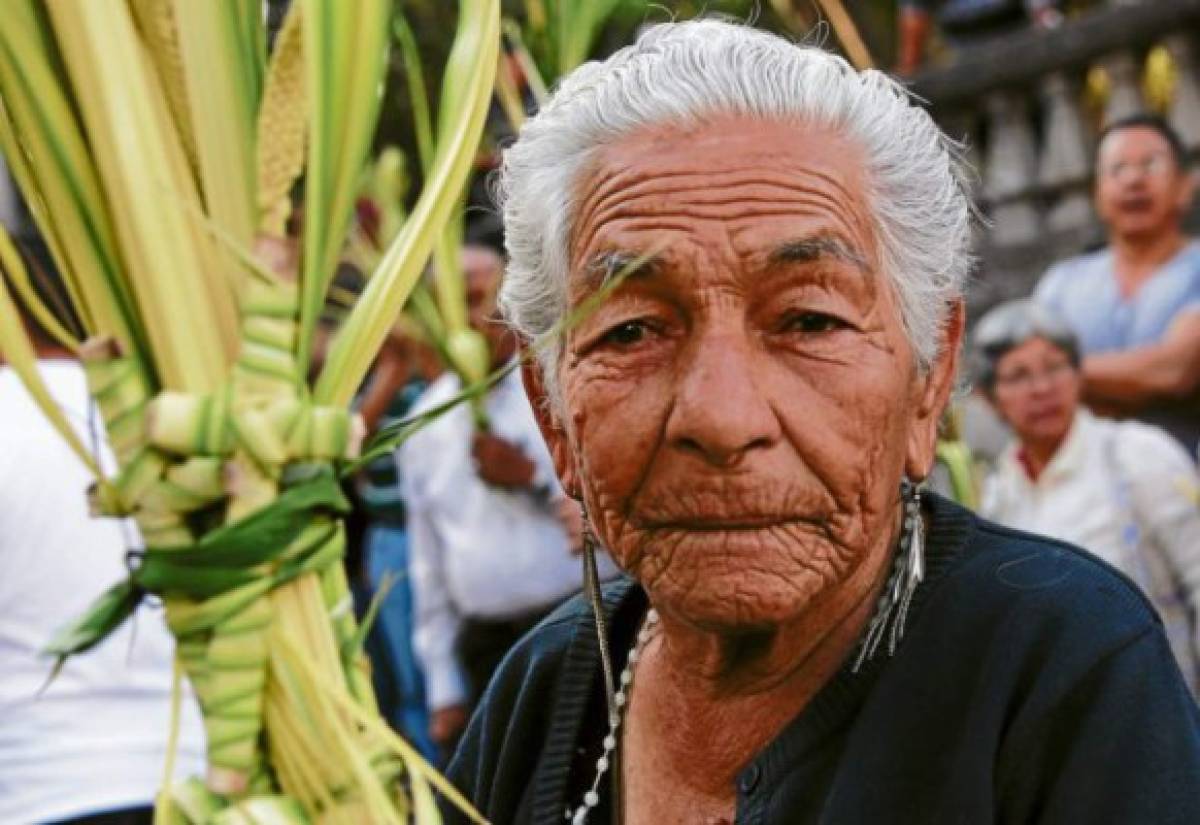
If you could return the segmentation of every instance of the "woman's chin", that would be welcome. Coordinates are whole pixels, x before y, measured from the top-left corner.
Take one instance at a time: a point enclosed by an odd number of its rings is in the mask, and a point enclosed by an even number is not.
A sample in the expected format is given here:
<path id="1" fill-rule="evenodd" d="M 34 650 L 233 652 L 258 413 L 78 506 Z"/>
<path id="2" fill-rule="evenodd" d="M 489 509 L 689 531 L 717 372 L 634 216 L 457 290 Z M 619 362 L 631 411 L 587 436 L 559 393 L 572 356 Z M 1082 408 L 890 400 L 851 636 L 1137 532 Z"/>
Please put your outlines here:
<path id="1" fill-rule="evenodd" d="M 813 602 L 845 580 L 855 566 L 857 555 L 845 546 L 828 541 L 808 525 L 797 525 L 782 529 L 714 531 L 681 531 L 656 535 L 631 572 L 643 584 L 656 606 L 697 626 L 718 627 L 770 626 L 786 622 L 809 610 Z"/>
<path id="2" fill-rule="evenodd" d="M 681 586 L 678 580 L 659 581 L 649 587 L 650 598 L 660 610 L 668 612 L 693 625 L 708 630 L 735 630 L 750 631 L 778 626 L 800 617 L 833 583 L 829 578 L 809 568 L 776 573 L 763 570 L 744 570 L 731 573 L 708 574 L 688 586 Z"/>
<path id="3" fill-rule="evenodd" d="M 1056 416 L 1032 421 L 1020 431 L 1021 440 L 1027 444 L 1053 446 L 1059 445 L 1066 437 L 1070 424 L 1070 419 L 1064 420 Z"/>

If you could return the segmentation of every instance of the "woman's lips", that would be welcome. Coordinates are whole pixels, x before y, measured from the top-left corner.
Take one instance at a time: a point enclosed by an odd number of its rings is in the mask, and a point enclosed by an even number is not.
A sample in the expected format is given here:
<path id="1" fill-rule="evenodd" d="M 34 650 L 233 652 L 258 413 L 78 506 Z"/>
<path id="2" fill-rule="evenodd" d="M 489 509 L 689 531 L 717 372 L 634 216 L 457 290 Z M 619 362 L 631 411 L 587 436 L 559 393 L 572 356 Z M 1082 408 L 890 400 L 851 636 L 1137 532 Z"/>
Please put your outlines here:
<path id="1" fill-rule="evenodd" d="M 1118 202 L 1118 207 L 1122 212 L 1133 213 L 1141 213 L 1149 211 L 1153 208 L 1154 204 L 1153 199 L 1139 197 L 1135 198 L 1124 199 Z"/>
<path id="2" fill-rule="evenodd" d="M 796 480 L 778 477 L 755 479 L 713 479 L 690 474 L 685 483 L 657 484 L 638 495 L 628 511 L 630 525 L 638 529 L 723 533 L 760 531 L 791 527 L 825 530 L 837 511 L 836 504 L 827 493 L 813 486 L 797 484 Z"/>
<path id="3" fill-rule="evenodd" d="M 660 530 L 684 530 L 694 532 L 738 532 L 762 530 L 800 525 L 813 526 L 821 523 L 820 519 L 809 517 L 798 517 L 794 515 L 755 515 L 715 516 L 707 514 L 683 515 L 672 514 L 669 518 L 653 517 L 644 517 L 637 519 L 638 526 L 645 529 Z"/>
<path id="4" fill-rule="evenodd" d="M 1063 415 L 1063 408 L 1055 406 L 1032 411 L 1029 416 L 1030 421 L 1037 423 L 1044 423 L 1059 420 Z"/>

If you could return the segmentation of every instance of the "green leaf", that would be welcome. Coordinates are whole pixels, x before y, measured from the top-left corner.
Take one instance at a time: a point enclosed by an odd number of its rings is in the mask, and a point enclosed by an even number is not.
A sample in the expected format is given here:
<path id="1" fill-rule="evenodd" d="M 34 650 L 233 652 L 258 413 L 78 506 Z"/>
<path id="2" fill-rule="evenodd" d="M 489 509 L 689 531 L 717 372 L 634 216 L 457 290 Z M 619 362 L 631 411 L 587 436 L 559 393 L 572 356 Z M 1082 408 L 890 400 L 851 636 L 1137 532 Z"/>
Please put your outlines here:
<path id="1" fill-rule="evenodd" d="M 460 6 L 459 28 L 455 48 L 473 54 L 472 73 L 464 81 L 469 88 L 451 135 L 436 153 L 436 160 L 409 220 L 389 247 L 355 307 L 333 343 L 313 393 L 317 404 L 347 405 L 369 369 L 375 355 L 420 276 L 428 255 L 455 207 L 455 195 L 460 192 L 470 172 L 490 102 L 499 47 L 499 0 L 463 0 Z"/>
<path id="2" fill-rule="evenodd" d="M 345 477 L 352 475 L 378 457 L 391 453 L 418 431 L 461 404 L 486 395 L 488 391 L 518 367 L 520 362 L 515 361 L 492 373 L 482 380 L 465 388 L 446 401 L 418 414 L 406 417 L 379 429 L 364 447 L 362 454 L 358 459 L 343 466 L 341 475 Z"/>
<path id="3" fill-rule="evenodd" d="M 0 355 L 15 372 L 47 419 L 98 481 L 103 483 L 100 468 L 73 429 L 42 380 L 37 368 L 36 352 L 28 336 L 16 307 L 7 289 L 3 273 L 0 273 Z M 12 273 L 22 266 L 21 260 L 4 228 L 0 225 L 0 268 Z"/>
<path id="4" fill-rule="evenodd" d="M 235 523 L 209 533 L 192 547 L 175 549 L 149 548 L 130 578 L 112 587 L 78 619 L 57 633 L 44 652 L 64 657 L 89 649 L 118 627 L 135 609 L 143 591 L 180 593 L 206 600 L 262 581 L 269 572 L 253 569 L 264 562 L 282 557 L 286 553 L 292 556 L 272 578 L 280 580 L 291 578 L 315 565 L 313 559 L 326 548 L 338 529 L 333 525 L 313 525 L 312 518 L 317 511 L 348 512 L 350 507 L 332 470 L 325 468 L 308 480 L 283 492 L 274 503 Z M 300 549 L 292 545 L 310 527 L 313 536 Z"/>
<path id="5" fill-rule="evenodd" d="M 105 206 L 98 174 L 56 55 L 43 15 L 27 0 L 14 0 L 5 4 L 0 41 L 0 145 L 68 289 L 75 309 L 90 334 L 114 335 L 126 352 L 138 353 L 144 363 L 145 336 L 132 294 L 122 275 L 115 233 Z"/>
<path id="6" fill-rule="evenodd" d="M 340 652 L 344 667 L 348 670 L 354 666 L 354 662 L 362 652 L 371 628 L 376 620 L 380 609 L 399 577 L 389 572 L 383 576 L 370 601 L 366 610 L 353 635 L 345 641 Z"/>
<path id="7" fill-rule="evenodd" d="M 261 58 L 250 45 L 254 37 L 244 30 L 248 22 L 233 2 L 196 3 L 191 0 L 175 0 L 173 11 L 182 59 L 190 116 L 198 157 L 200 186 L 210 219 L 246 247 L 251 245 L 257 225 L 256 176 L 256 118 L 261 90 Z M 237 262 L 222 254 L 221 266 L 236 272 Z"/>
<path id="8" fill-rule="evenodd" d="M 411 102 L 415 136 L 422 172 L 427 174 L 433 161 L 433 134 L 431 110 L 429 104 L 422 61 L 414 33 L 403 14 L 397 14 L 393 24 L 393 32 L 400 47 Z"/>
<path id="9" fill-rule="evenodd" d="M 200 779 L 193 777 L 171 788 L 168 792 L 176 813 L 182 817 L 168 824 L 172 825 L 206 825 L 225 806 L 220 797 L 208 790 Z"/>
<path id="10" fill-rule="evenodd" d="M 358 0 L 352 3 L 335 0 L 304 0 L 302 31 L 309 111 L 309 147 L 306 177 L 298 363 L 299 370 L 308 370 L 316 324 L 350 224 L 355 196 L 377 121 L 388 51 L 388 23 L 392 6 L 389 0 Z"/>
<path id="11" fill-rule="evenodd" d="M 95 646 L 133 614 L 143 594 L 129 578 L 112 587 L 96 600 L 83 615 L 57 632 L 43 650 L 43 653 L 57 656 L 62 661 L 68 656 L 84 652 Z"/>
<path id="12" fill-rule="evenodd" d="M 255 565 L 274 557 L 310 525 L 314 512 L 323 510 L 343 514 L 349 512 L 351 507 L 331 469 L 324 467 L 310 478 L 286 490 L 273 502 L 238 521 L 210 532 L 189 548 L 152 548 L 147 551 L 147 562 L 167 553 L 178 564 L 209 565 Z"/>
<path id="13" fill-rule="evenodd" d="M 216 814 L 204 825 L 306 825 L 309 821 L 299 803 L 289 797 L 277 796 L 257 796 L 225 809 Z"/>

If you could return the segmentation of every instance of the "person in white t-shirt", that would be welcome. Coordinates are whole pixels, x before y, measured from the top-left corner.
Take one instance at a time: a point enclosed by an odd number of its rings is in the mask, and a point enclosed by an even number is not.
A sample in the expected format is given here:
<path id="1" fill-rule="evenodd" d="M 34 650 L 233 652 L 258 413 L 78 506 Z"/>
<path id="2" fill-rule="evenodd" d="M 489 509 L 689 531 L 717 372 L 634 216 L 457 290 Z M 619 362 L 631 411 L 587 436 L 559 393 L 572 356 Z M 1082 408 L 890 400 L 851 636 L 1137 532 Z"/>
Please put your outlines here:
<path id="1" fill-rule="evenodd" d="M 151 822 L 150 808 L 163 776 L 169 728 L 174 645 L 160 611 L 143 606 L 131 620 L 94 649 L 68 660 L 59 675 L 48 683 L 54 662 L 40 653 L 55 631 L 80 615 L 96 597 L 127 574 L 124 562 L 128 546 L 139 539 L 117 520 L 90 518 L 86 498 L 90 475 L 37 408 L 11 367 L 0 364 L 0 823 L 7 825 L 59 822 L 120 825 Z M 88 396 L 82 367 L 68 358 L 43 357 L 37 368 L 49 391 L 85 444 L 96 444 L 103 465 L 111 466 L 112 456 L 91 431 Z M 175 778 L 203 773 L 203 732 L 193 699 L 185 694 Z"/>
<path id="2" fill-rule="evenodd" d="M 491 388 L 485 401 L 490 430 L 477 432 L 467 405 L 461 404 L 407 440 L 398 453 L 407 508 L 414 607 L 414 647 L 425 676 L 431 740 L 448 754 L 495 670 L 510 647 L 582 583 L 580 507 L 564 497 L 517 370 Z M 487 337 L 494 370 L 516 358 L 517 339 L 498 317 L 495 300 L 502 272 L 502 258 L 487 247 L 467 246 L 462 253 L 470 323 Z M 450 400 L 461 389 L 459 378 L 450 371 L 435 381 L 415 403 L 414 415 Z M 599 574 L 606 579 L 617 571 L 604 553 L 599 558 Z"/>
<path id="3" fill-rule="evenodd" d="M 1016 435 L 985 484 L 981 510 L 985 516 L 1006 525 L 1071 542 L 1109 562 L 1137 583 L 1160 613 L 1176 659 L 1195 696 L 1200 694 L 1200 637 L 1196 621 L 1200 611 L 1200 515 L 1196 469 L 1186 451 L 1164 431 L 1144 423 L 1097 418 L 1081 406 L 1080 348 L 1072 330 L 1049 310 L 1027 299 L 1001 304 L 981 319 L 973 335 L 982 386 L 999 414 Z"/>

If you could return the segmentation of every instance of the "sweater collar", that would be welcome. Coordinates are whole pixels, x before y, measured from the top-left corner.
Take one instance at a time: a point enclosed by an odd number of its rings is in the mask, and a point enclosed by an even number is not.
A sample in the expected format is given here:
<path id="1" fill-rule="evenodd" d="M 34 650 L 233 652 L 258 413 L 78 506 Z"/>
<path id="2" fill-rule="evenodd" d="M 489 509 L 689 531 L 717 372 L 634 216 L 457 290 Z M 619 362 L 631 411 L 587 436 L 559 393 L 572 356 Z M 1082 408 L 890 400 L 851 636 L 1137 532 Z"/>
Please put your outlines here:
<path id="1" fill-rule="evenodd" d="M 1005 451 L 1001 462 L 1003 474 L 1026 488 L 1043 488 L 1058 483 L 1061 479 L 1073 477 L 1081 470 L 1089 455 L 1088 446 L 1095 424 L 1095 419 L 1088 411 L 1080 407 L 1076 411 L 1066 436 L 1036 480 L 1031 479 L 1020 456 L 1021 444 L 1015 440 Z"/>
<path id="2" fill-rule="evenodd" d="M 801 712 L 746 766 L 738 780 L 761 776 L 761 781 L 774 782 L 802 755 L 842 728 L 860 708 L 883 672 L 891 665 L 893 659 L 904 654 L 903 637 L 891 657 L 883 647 L 855 673 L 853 665 L 859 651 L 855 645 L 842 666 Z M 975 518 L 971 512 L 936 494 L 923 496 L 929 518 L 929 530 L 925 542 L 926 576 L 914 594 L 907 621 L 907 636 L 921 620 L 925 603 L 965 547 L 974 528 Z"/>

